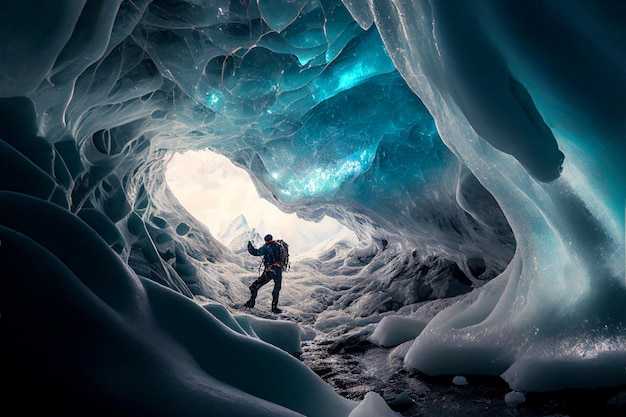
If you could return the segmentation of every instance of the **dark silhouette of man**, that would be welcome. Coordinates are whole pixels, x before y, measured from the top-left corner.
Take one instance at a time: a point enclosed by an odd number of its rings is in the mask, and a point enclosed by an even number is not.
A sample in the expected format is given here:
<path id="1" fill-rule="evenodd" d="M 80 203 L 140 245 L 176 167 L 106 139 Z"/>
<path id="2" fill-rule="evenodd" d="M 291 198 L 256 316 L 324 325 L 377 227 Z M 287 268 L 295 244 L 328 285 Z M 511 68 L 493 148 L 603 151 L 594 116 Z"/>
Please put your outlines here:
<path id="1" fill-rule="evenodd" d="M 282 281 L 282 267 L 280 263 L 280 249 L 278 245 L 273 239 L 272 235 L 269 234 L 264 237 L 265 244 L 257 250 L 249 240 L 247 247 L 249 254 L 255 256 L 263 256 L 263 260 L 264 270 L 260 277 L 251 284 L 249 288 L 251 292 L 250 299 L 244 305 L 250 308 L 254 307 L 258 291 L 261 287 L 273 280 L 274 286 L 272 293 L 272 297 L 271 312 L 277 314 L 283 311 L 277 307 Z"/>

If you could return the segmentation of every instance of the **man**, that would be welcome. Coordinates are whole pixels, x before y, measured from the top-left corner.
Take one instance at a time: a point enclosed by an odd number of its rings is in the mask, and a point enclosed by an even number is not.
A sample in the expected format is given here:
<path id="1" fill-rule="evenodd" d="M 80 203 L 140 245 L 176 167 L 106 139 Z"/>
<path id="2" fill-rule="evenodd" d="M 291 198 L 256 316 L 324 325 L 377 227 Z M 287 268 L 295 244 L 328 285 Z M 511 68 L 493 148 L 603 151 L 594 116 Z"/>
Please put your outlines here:
<path id="1" fill-rule="evenodd" d="M 257 294 L 259 289 L 270 281 L 274 280 L 274 287 L 272 293 L 272 297 L 271 312 L 277 314 L 283 311 L 277 307 L 282 280 L 282 268 L 280 262 L 280 249 L 278 245 L 273 239 L 272 235 L 269 234 L 264 237 L 265 244 L 257 250 L 249 240 L 247 247 L 249 254 L 255 256 L 263 256 L 263 262 L 264 268 L 263 272 L 259 278 L 253 282 L 249 288 L 251 292 L 251 297 L 244 305 L 250 308 L 254 307 Z"/>

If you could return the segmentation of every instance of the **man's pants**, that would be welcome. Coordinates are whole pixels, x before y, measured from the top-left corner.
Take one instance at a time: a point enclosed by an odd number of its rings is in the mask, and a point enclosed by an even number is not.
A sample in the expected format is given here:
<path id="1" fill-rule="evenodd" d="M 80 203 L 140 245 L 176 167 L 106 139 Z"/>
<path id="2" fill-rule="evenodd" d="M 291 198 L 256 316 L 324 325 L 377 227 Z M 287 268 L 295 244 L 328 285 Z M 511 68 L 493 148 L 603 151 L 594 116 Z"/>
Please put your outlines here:
<path id="1" fill-rule="evenodd" d="M 275 307 L 278 303 L 279 293 L 281 289 L 282 279 L 282 269 L 277 267 L 267 268 L 260 277 L 251 284 L 249 288 L 251 292 L 251 300 L 253 301 L 256 299 L 258 291 L 260 288 L 268 283 L 272 280 L 274 281 L 274 287 L 272 293 L 272 306 Z"/>

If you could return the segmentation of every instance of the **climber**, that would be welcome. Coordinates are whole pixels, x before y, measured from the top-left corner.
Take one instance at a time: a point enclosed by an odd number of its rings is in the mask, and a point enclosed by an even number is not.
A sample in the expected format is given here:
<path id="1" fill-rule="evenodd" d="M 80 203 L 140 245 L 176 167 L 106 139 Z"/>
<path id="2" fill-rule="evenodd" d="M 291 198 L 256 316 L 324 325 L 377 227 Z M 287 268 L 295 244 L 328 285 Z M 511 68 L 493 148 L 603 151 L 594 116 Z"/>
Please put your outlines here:
<path id="1" fill-rule="evenodd" d="M 282 271 L 283 267 L 280 261 L 280 247 L 273 239 L 272 235 L 269 234 L 264 237 L 265 244 L 257 250 L 249 240 L 247 247 L 249 254 L 255 256 L 263 256 L 263 262 L 264 270 L 260 277 L 253 282 L 249 287 L 251 294 L 250 298 L 244 305 L 250 308 L 254 307 L 257 294 L 259 289 L 271 280 L 275 281 L 272 293 L 272 297 L 271 312 L 277 314 L 283 311 L 277 307 L 282 280 Z"/>

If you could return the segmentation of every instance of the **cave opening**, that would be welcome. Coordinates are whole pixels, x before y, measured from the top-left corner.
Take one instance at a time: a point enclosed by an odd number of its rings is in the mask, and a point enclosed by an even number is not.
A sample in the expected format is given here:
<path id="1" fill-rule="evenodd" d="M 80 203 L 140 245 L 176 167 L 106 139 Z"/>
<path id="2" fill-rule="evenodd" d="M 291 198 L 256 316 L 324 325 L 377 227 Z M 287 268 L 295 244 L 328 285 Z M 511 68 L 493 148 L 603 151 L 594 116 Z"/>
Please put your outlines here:
<path id="1" fill-rule="evenodd" d="M 352 231 L 331 217 L 325 216 L 318 222 L 309 221 L 301 218 L 294 213 L 285 213 L 268 201 L 260 197 L 247 172 L 233 164 L 226 156 L 207 150 L 176 153 L 168 164 L 165 174 L 167 184 L 182 206 L 201 223 L 207 226 L 212 236 L 228 247 L 233 240 L 243 234 L 253 241 L 255 233 L 262 235 L 269 233 L 288 241 L 294 254 L 301 254 L 315 252 L 315 248 L 331 240 L 340 239 L 355 245 L 358 237 Z"/>

